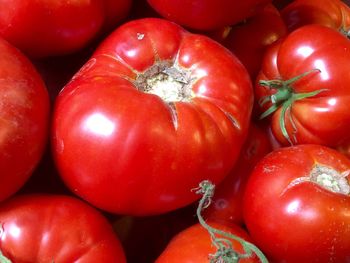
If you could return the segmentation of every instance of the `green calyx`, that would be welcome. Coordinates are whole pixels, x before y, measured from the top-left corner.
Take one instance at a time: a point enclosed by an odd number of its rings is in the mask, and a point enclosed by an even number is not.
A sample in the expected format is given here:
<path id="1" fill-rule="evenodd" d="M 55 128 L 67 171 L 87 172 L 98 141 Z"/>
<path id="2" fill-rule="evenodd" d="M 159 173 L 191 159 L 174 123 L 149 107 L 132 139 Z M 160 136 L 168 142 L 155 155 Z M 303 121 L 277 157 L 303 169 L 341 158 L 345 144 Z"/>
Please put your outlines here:
<path id="1" fill-rule="evenodd" d="M 262 119 L 270 115 L 280 108 L 281 108 L 281 114 L 279 120 L 279 124 L 282 133 L 285 139 L 292 145 L 294 140 L 295 144 L 297 141 L 295 135 L 297 131 L 296 126 L 290 113 L 290 110 L 294 102 L 300 100 L 316 96 L 320 93 L 328 89 L 321 89 L 310 92 L 302 93 L 295 93 L 292 87 L 292 84 L 304 77 L 312 73 L 321 71 L 318 69 L 313 69 L 302 74 L 285 81 L 281 80 L 261 80 L 259 84 L 266 87 L 270 89 L 274 89 L 277 91 L 274 94 L 262 97 L 258 105 L 262 106 L 270 101 L 272 105 L 259 117 Z M 293 128 L 293 142 L 286 128 L 286 118 L 287 116 Z"/>
<path id="2" fill-rule="evenodd" d="M 4 256 L 0 250 L 0 263 L 12 263 L 9 259 Z"/>

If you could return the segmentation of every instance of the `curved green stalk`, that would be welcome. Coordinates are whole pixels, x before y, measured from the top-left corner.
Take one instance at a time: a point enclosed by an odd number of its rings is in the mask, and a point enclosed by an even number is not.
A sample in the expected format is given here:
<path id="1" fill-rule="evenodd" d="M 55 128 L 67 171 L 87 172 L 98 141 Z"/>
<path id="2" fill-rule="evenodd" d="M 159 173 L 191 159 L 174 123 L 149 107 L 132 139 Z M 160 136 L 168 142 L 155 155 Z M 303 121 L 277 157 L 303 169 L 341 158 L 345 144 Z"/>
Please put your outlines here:
<path id="1" fill-rule="evenodd" d="M 199 222 L 208 232 L 214 245 L 217 249 L 216 253 L 211 256 L 210 263 L 238 263 L 240 259 L 252 257 L 253 253 L 257 255 L 261 263 L 268 263 L 268 261 L 264 254 L 253 244 L 233 234 L 214 228 L 207 224 L 201 214 L 203 210 L 207 208 L 210 205 L 212 197 L 214 193 L 215 186 L 211 182 L 207 181 L 202 181 L 197 189 L 196 194 L 201 194 L 203 195 L 199 202 L 197 210 L 197 215 Z M 245 253 L 239 253 L 233 249 L 232 244 L 230 240 L 234 240 L 240 243 L 244 249 Z"/>

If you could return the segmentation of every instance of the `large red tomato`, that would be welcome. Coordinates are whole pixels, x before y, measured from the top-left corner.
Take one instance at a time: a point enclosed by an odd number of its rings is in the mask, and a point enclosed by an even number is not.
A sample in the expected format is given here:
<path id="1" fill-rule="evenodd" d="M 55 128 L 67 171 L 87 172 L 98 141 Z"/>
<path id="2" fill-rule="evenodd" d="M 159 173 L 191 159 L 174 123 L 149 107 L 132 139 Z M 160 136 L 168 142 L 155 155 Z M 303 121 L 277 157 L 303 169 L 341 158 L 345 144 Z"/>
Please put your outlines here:
<path id="1" fill-rule="evenodd" d="M 256 99 L 264 111 L 261 117 L 272 115 L 271 122 L 272 132 L 276 139 L 284 145 L 309 143 L 320 144 L 335 147 L 346 143 L 350 138 L 350 113 L 349 109 L 350 99 L 350 55 L 350 41 L 344 36 L 335 30 L 319 25 L 307 25 L 292 32 L 283 40 L 270 47 L 265 54 L 262 68 L 257 79 L 256 92 Z"/>
<path id="2" fill-rule="evenodd" d="M 279 39 L 287 34 L 287 29 L 281 17 L 279 12 L 272 4 L 268 4 L 253 16 L 243 22 L 233 26 L 228 26 L 210 33 L 210 36 L 221 43 L 236 55 L 247 69 L 252 79 L 255 80 L 256 76 L 260 70 L 264 52 L 266 48 Z"/>
<path id="3" fill-rule="evenodd" d="M 349 262 L 350 256 L 350 186 L 349 182 L 350 160 L 335 150 L 319 145 L 300 145 L 291 147 L 285 147 L 274 151 L 263 158 L 255 167 L 247 183 L 244 199 L 244 216 L 246 225 L 255 243 L 271 258 L 272 262 L 316 262 L 320 263 L 339 262 Z"/>
<path id="4" fill-rule="evenodd" d="M 49 121 L 49 96 L 43 81 L 38 73 L 28 59 L 16 49 L 7 42 L 0 38 L 0 52 L 1 56 L 0 63 L 0 202 L 18 190 L 27 180 L 42 157 L 47 141 L 47 136 Z"/>
<path id="5" fill-rule="evenodd" d="M 102 209 L 116 213 L 139 215 L 154 214 L 165 212 L 187 205 L 198 197 L 190 190 L 197 186 L 200 181 L 207 179 L 216 183 L 220 182 L 234 165 L 247 133 L 253 101 L 251 84 L 248 73 L 237 58 L 216 42 L 204 36 L 188 33 L 176 24 L 158 18 L 151 18 L 132 21 L 120 27 L 103 42 L 92 57 L 58 96 L 54 112 L 52 140 L 54 156 L 62 178 L 72 191 Z"/>
<path id="6" fill-rule="evenodd" d="M 131 0 L 120 0 L 116 1 L 110 0 L 72 1 L 64 0 L 58 1 L 36 0 L 0 0 L 0 35 L 31 57 L 43 57 L 59 55 L 75 52 L 83 47 L 95 37 L 101 30 L 113 27 L 118 22 L 127 15 L 131 4 Z"/>
<path id="7" fill-rule="evenodd" d="M 104 217 L 94 209 L 81 201 L 72 197 L 56 195 L 29 195 L 27 196 L 18 196 L 1 204 L 0 209 L 0 223 L 1 227 L 0 234 L 0 250 L 3 255 L 12 262 L 21 263 L 27 262 L 40 263 L 54 262 L 67 263 L 77 262 L 82 263 L 98 262 L 111 263 L 126 263 L 124 252 L 118 239 L 114 233 L 112 227 Z"/>
<path id="8" fill-rule="evenodd" d="M 194 0 L 148 0 L 148 3 L 165 18 L 180 24 L 181 25 L 194 29 L 203 30 L 210 30 L 219 28 L 223 26 L 227 26 L 235 24 L 253 15 L 267 4 L 272 0 Z"/>
<path id="9" fill-rule="evenodd" d="M 235 262 L 231 256 L 231 261 L 227 260 L 228 261 L 211 261 L 210 256 L 216 253 L 216 248 L 207 230 L 200 224 L 198 223 L 187 228 L 180 232 L 170 241 L 168 245 L 155 261 L 155 263 L 192 263 L 227 262 L 252 263 L 262 262 L 254 254 L 247 258 L 242 258 Z M 222 231 L 232 234 L 246 241 L 251 242 L 251 239 L 243 229 L 236 225 L 227 226 L 209 221 L 210 226 Z M 234 240 L 230 240 L 232 243 L 232 247 L 234 251 L 242 254 L 246 252 L 238 241 Z"/>
<path id="10" fill-rule="evenodd" d="M 226 224 L 231 223 L 243 224 L 243 203 L 242 203 L 245 186 L 252 170 L 259 160 L 272 150 L 272 146 L 271 146 L 267 131 L 263 128 L 254 123 L 252 123 L 249 130 L 248 136 L 243 147 L 236 165 L 220 184 L 216 188 L 215 193 L 212 201 L 212 205 L 204 211 L 205 217 L 215 221 L 222 222 Z"/>
<path id="11" fill-rule="evenodd" d="M 343 2 L 339 0 L 295 0 L 283 9 L 282 8 L 281 14 L 289 30 L 292 31 L 301 26 L 308 24 L 318 24 L 326 26 L 340 31 L 346 35 L 350 35 L 350 9 L 348 5 Z"/>

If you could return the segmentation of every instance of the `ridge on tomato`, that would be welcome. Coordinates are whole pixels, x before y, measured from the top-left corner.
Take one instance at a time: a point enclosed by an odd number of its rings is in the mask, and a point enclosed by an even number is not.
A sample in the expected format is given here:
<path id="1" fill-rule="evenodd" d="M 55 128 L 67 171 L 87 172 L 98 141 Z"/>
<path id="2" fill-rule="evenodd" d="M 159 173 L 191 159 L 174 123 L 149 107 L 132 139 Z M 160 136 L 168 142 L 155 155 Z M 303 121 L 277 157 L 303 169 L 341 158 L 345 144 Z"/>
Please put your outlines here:
<path id="1" fill-rule="evenodd" d="M 205 178 L 217 183 L 225 177 L 234 164 L 247 134 L 252 107 L 253 97 L 251 82 L 247 71 L 233 54 L 216 42 L 207 37 L 189 33 L 176 24 L 162 19 L 148 18 L 128 22 L 117 29 L 99 46 L 91 58 L 63 89 L 57 98 L 53 119 L 52 141 L 54 158 L 61 176 L 70 189 L 75 193 L 99 208 L 115 213 L 137 215 L 159 214 L 185 206 L 197 199 L 196 195 L 190 190 Z"/>
<path id="2" fill-rule="evenodd" d="M 124 251 L 118 238 L 113 231 L 112 227 L 104 216 L 87 204 L 80 200 L 69 196 L 59 195 L 37 194 L 39 195 L 20 195 L 5 201 L 0 206 L 0 262 L 33 262 L 38 263 L 57 262 L 61 263 L 84 262 L 126 263 Z"/>

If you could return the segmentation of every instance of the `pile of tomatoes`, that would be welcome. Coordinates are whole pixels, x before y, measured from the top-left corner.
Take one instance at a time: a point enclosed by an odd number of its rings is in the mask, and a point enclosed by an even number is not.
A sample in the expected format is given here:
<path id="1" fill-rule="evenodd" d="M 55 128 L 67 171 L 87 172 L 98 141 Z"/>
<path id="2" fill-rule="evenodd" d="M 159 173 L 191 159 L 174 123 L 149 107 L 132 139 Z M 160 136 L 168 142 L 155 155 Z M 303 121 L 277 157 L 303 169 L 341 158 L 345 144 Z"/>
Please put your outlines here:
<path id="1" fill-rule="evenodd" d="M 88 1 L 0 0 L 0 262 L 67 263 L 75 262 L 132 263 L 202 263 L 206 262 L 341 263 L 350 262 L 350 9 L 347 1 L 333 0 L 95 0 Z"/>

